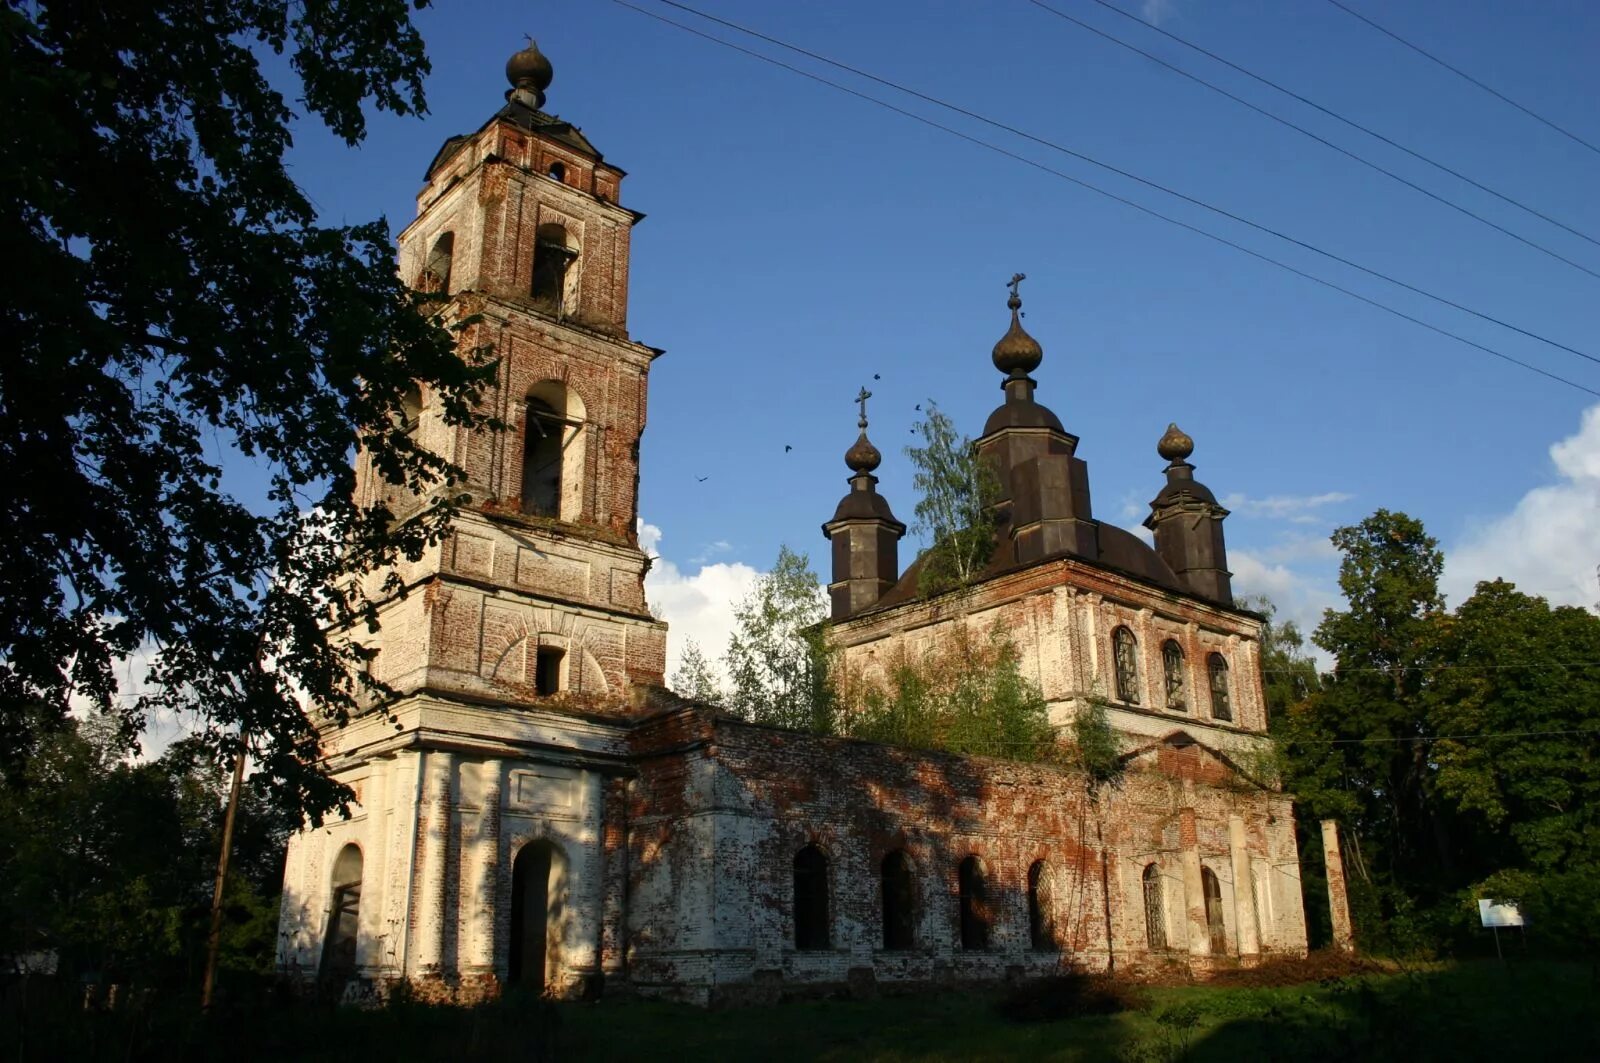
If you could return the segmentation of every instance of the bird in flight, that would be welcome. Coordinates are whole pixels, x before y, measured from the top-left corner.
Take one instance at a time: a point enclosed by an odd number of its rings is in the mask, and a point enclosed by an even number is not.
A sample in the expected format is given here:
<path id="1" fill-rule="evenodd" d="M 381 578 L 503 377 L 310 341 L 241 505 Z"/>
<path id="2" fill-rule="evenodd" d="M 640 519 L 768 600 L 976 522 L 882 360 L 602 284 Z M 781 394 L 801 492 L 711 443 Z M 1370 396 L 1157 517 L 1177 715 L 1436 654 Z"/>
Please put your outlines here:
<path id="1" fill-rule="evenodd" d="M 786 453 L 790 452 L 793 448 L 792 445 L 786 445 L 784 449 Z"/>
<path id="2" fill-rule="evenodd" d="M 698 482 L 705 482 L 710 477 L 706 476 L 701 476 L 696 478 Z"/>

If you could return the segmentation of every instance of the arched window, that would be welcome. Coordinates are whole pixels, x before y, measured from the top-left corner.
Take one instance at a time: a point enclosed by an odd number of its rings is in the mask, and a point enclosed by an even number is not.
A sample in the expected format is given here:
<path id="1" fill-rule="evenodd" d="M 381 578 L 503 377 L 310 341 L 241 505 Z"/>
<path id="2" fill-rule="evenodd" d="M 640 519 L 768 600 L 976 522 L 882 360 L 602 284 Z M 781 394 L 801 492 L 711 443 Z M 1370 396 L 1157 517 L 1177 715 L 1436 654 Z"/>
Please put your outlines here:
<path id="1" fill-rule="evenodd" d="M 1139 691 L 1138 652 L 1136 639 L 1129 629 L 1124 626 L 1116 629 L 1112 635 L 1117 697 L 1123 702 L 1136 705 L 1140 702 Z"/>
<path id="2" fill-rule="evenodd" d="M 807 845 L 796 854 L 793 864 L 793 904 L 796 948 L 802 950 L 825 950 L 830 945 L 827 858 L 816 845 Z"/>
<path id="3" fill-rule="evenodd" d="M 1162 951 L 1168 947 L 1166 934 L 1161 875 L 1157 864 L 1151 863 L 1143 870 L 1142 881 L 1146 929 L 1148 946 L 1153 951 Z"/>
<path id="4" fill-rule="evenodd" d="M 551 163 L 548 172 L 548 176 L 557 181 L 565 183 L 566 177 L 566 169 L 563 163 L 557 161 Z"/>
<path id="5" fill-rule="evenodd" d="M 334 863 L 330 886 L 330 905 L 324 946 L 321 957 L 321 974 L 324 978 L 341 981 L 350 977 L 356 971 L 360 903 L 363 869 L 363 855 L 359 847 L 352 842 L 341 849 Z"/>
<path id="6" fill-rule="evenodd" d="M 1059 947 L 1056 932 L 1052 874 L 1046 861 L 1040 860 L 1032 864 L 1028 872 L 1028 905 L 1031 947 L 1038 951 L 1057 951 Z"/>
<path id="7" fill-rule="evenodd" d="M 555 981 L 561 963 L 562 929 L 567 897 L 567 864 L 563 852 L 549 841 L 540 840 L 525 845 L 518 853 L 513 865 L 510 962 L 509 973 L 511 982 L 522 982 L 541 989 Z"/>
<path id="8" fill-rule="evenodd" d="M 536 232 L 531 294 L 538 309 L 558 316 L 570 311 L 575 288 L 576 273 L 571 267 L 580 253 L 563 225 L 548 223 L 539 226 Z"/>
<path id="9" fill-rule="evenodd" d="M 426 293 L 448 294 L 453 258 L 453 232 L 447 230 L 437 238 L 428 256 L 418 282 L 417 289 Z"/>
<path id="10" fill-rule="evenodd" d="M 899 951 L 909 950 L 915 948 L 915 899 L 912 867 L 905 853 L 898 850 L 887 855 L 881 864 L 883 945 L 886 950 Z"/>
<path id="11" fill-rule="evenodd" d="M 584 423 L 585 407 L 577 394 L 558 381 L 544 381 L 530 389 L 525 408 L 524 443 L 521 504 L 523 513 L 575 522 L 582 516 L 585 457 Z"/>
<path id="12" fill-rule="evenodd" d="M 965 950 L 982 950 L 988 947 L 990 924 L 990 914 L 987 901 L 985 872 L 981 861 L 976 855 L 969 855 L 960 864 L 958 870 L 958 883 L 961 948 Z"/>
<path id="13" fill-rule="evenodd" d="M 1162 653 L 1165 684 L 1165 706 L 1167 710 L 1177 712 L 1186 711 L 1184 654 L 1179 644 L 1174 640 L 1169 639 L 1163 644 Z"/>
<path id="14" fill-rule="evenodd" d="M 1221 654 L 1211 653 L 1208 660 L 1208 665 L 1213 719 L 1232 722 L 1231 697 L 1229 683 L 1229 668 Z"/>
<path id="15" fill-rule="evenodd" d="M 1205 910 L 1209 934 L 1210 952 L 1215 955 L 1225 954 L 1227 950 L 1225 925 L 1219 880 L 1214 872 L 1208 867 L 1202 867 L 1202 876 Z"/>

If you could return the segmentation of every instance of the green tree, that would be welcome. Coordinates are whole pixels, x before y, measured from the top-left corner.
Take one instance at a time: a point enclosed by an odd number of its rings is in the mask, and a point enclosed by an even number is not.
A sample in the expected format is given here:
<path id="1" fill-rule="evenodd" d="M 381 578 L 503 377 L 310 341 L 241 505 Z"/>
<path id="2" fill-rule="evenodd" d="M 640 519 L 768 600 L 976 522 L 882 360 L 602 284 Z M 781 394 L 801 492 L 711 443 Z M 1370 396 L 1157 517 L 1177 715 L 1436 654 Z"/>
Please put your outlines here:
<path id="1" fill-rule="evenodd" d="M 204 951 L 215 862 L 221 831 L 227 773 L 199 742 L 179 742 L 156 762 L 137 764 L 123 760 L 116 729 L 93 717 L 83 725 L 74 719 L 44 734 L 22 777 L 0 788 L 0 956 L 35 950 L 56 950 L 64 972 L 97 971 L 109 978 L 146 984 L 185 981 L 197 970 Z M 225 898 L 222 970 L 262 975 L 270 972 L 276 941 L 276 917 L 285 839 L 298 822 L 298 814 L 275 803 L 258 775 L 245 786 L 235 830 L 235 863 Z"/>
<path id="2" fill-rule="evenodd" d="M 994 550 L 995 503 L 1001 492 L 1000 480 L 991 462 L 979 455 L 971 439 L 958 433 L 951 419 L 929 400 L 925 417 L 912 427 L 922 443 L 905 448 L 914 469 L 913 484 L 920 497 L 915 508 L 914 532 L 930 541 L 923 556 L 918 590 L 925 595 L 969 586 L 987 563 Z"/>
<path id="3" fill-rule="evenodd" d="M 794 552 L 782 545 L 772 570 L 759 577 L 751 592 L 735 607 L 735 623 L 725 657 L 729 680 L 728 707 L 750 721 L 828 733 L 832 727 L 832 700 L 828 686 L 828 652 L 821 585 L 806 556 Z"/>
<path id="4" fill-rule="evenodd" d="M 1284 753 L 1286 784 L 1297 796 L 1303 837 L 1312 839 L 1316 820 L 1337 818 L 1344 828 L 1353 910 L 1367 943 L 1404 948 L 1435 933 L 1418 922 L 1414 912 L 1435 906 L 1457 873 L 1448 812 L 1433 793 L 1432 728 L 1425 692 L 1436 667 L 1444 603 L 1437 584 L 1444 557 L 1421 523 L 1401 513 L 1379 510 L 1357 525 L 1337 529 L 1331 538 L 1343 554 L 1339 580 L 1348 608 L 1327 610 L 1314 636 L 1315 643 L 1335 657 L 1334 670 L 1317 692 L 1290 708 L 1276 730 Z"/>
<path id="5" fill-rule="evenodd" d="M 679 665 L 670 680 L 670 688 L 683 697 L 706 704 L 717 705 L 724 701 L 720 686 L 708 660 L 694 639 L 686 639 Z"/>
<path id="6" fill-rule="evenodd" d="M 403 401 L 415 380 L 451 424 L 473 422 L 471 396 L 487 370 L 458 358 L 451 336 L 396 277 L 387 224 L 323 225 L 285 163 L 296 106 L 352 146 L 363 139 L 368 110 L 420 114 L 427 63 L 408 5 L 391 1 L 133 0 L 88 9 L 65 0 L 39 0 L 0 9 L 1 83 L 7 103 L 0 116 L 0 216 L 9 265 L 0 325 L 0 455 L 11 498 L 0 514 L 0 535 L 10 551 L 0 589 L 0 750 L 27 750 L 31 726 L 59 727 L 74 696 L 118 715 L 130 743 L 154 706 L 196 714 L 214 748 L 251 734 L 263 780 L 315 815 L 334 805 L 343 792 L 313 769 L 316 736 L 299 697 L 337 718 L 353 709 L 365 678 L 359 650 L 328 631 L 376 620 L 358 576 L 401 555 L 415 557 L 442 533 L 452 509 L 447 491 L 407 522 L 352 497 L 352 454 L 363 449 L 382 478 L 425 494 L 455 472 L 408 435 Z M 132 654 L 154 654 L 147 700 L 119 700 L 114 669 Z M 264 501 L 236 497 L 223 483 L 223 464 L 236 458 L 256 462 L 268 485 Z M 284 89 L 273 84 L 262 66 L 271 56 L 287 56 Z"/>
<path id="7" fill-rule="evenodd" d="M 1437 738 L 1432 748 L 1438 794 L 1456 811 L 1470 836 L 1461 848 L 1471 862 L 1464 876 L 1474 881 L 1473 894 L 1525 901 L 1536 930 L 1554 940 L 1600 944 L 1600 779 L 1600 618 L 1580 608 L 1556 607 L 1501 580 L 1481 584 L 1447 621 L 1438 648 L 1441 666 L 1426 695 Z"/>

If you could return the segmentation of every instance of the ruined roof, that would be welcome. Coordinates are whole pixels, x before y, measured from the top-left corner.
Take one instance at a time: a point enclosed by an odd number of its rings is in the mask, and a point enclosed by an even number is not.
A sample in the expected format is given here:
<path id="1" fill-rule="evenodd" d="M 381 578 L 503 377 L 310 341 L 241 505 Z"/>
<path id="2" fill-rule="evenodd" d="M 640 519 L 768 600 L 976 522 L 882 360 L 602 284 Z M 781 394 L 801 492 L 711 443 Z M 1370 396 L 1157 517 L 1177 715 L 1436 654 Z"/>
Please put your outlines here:
<path id="1" fill-rule="evenodd" d="M 994 548 L 988 562 L 973 581 L 976 587 L 994 578 L 1039 565 L 1067 559 L 1107 570 L 1190 597 L 1194 596 L 1155 550 L 1135 535 L 1119 527 L 1095 520 L 1100 557 L 1090 558 L 1064 551 L 1051 554 L 1032 562 L 1017 562 L 1010 548 L 1013 528 L 1007 522 L 996 529 Z M 925 550 L 905 571 L 895 585 L 874 604 L 851 617 L 862 616 L 918 600 L 923 597 L 918 583 L 928 555 Z"/>

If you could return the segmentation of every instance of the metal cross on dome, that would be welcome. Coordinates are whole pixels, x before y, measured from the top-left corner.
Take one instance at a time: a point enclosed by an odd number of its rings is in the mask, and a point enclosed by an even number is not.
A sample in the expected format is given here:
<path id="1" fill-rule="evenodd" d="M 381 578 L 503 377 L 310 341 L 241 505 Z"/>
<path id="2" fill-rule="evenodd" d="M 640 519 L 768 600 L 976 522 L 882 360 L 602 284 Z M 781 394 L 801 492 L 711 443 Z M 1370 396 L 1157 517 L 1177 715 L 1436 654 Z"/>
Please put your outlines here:
<path id="1" fill-rule="evenodd" d="M 1010 289 L 1013 298 L 1020 298 L 1019 289 L 1020 283 L 1026 279 L 1026 275 L 1022 273 L 1015 273 L 1007 285 Z"/>
<path id="2" fill-rule="evenodd" d="M 873 396 L 863 385 L 856 399 L 860 406 L 860 417 L 858 423 L 858 427 L 865 430 L 867 426 L 866 401 Z"/>

